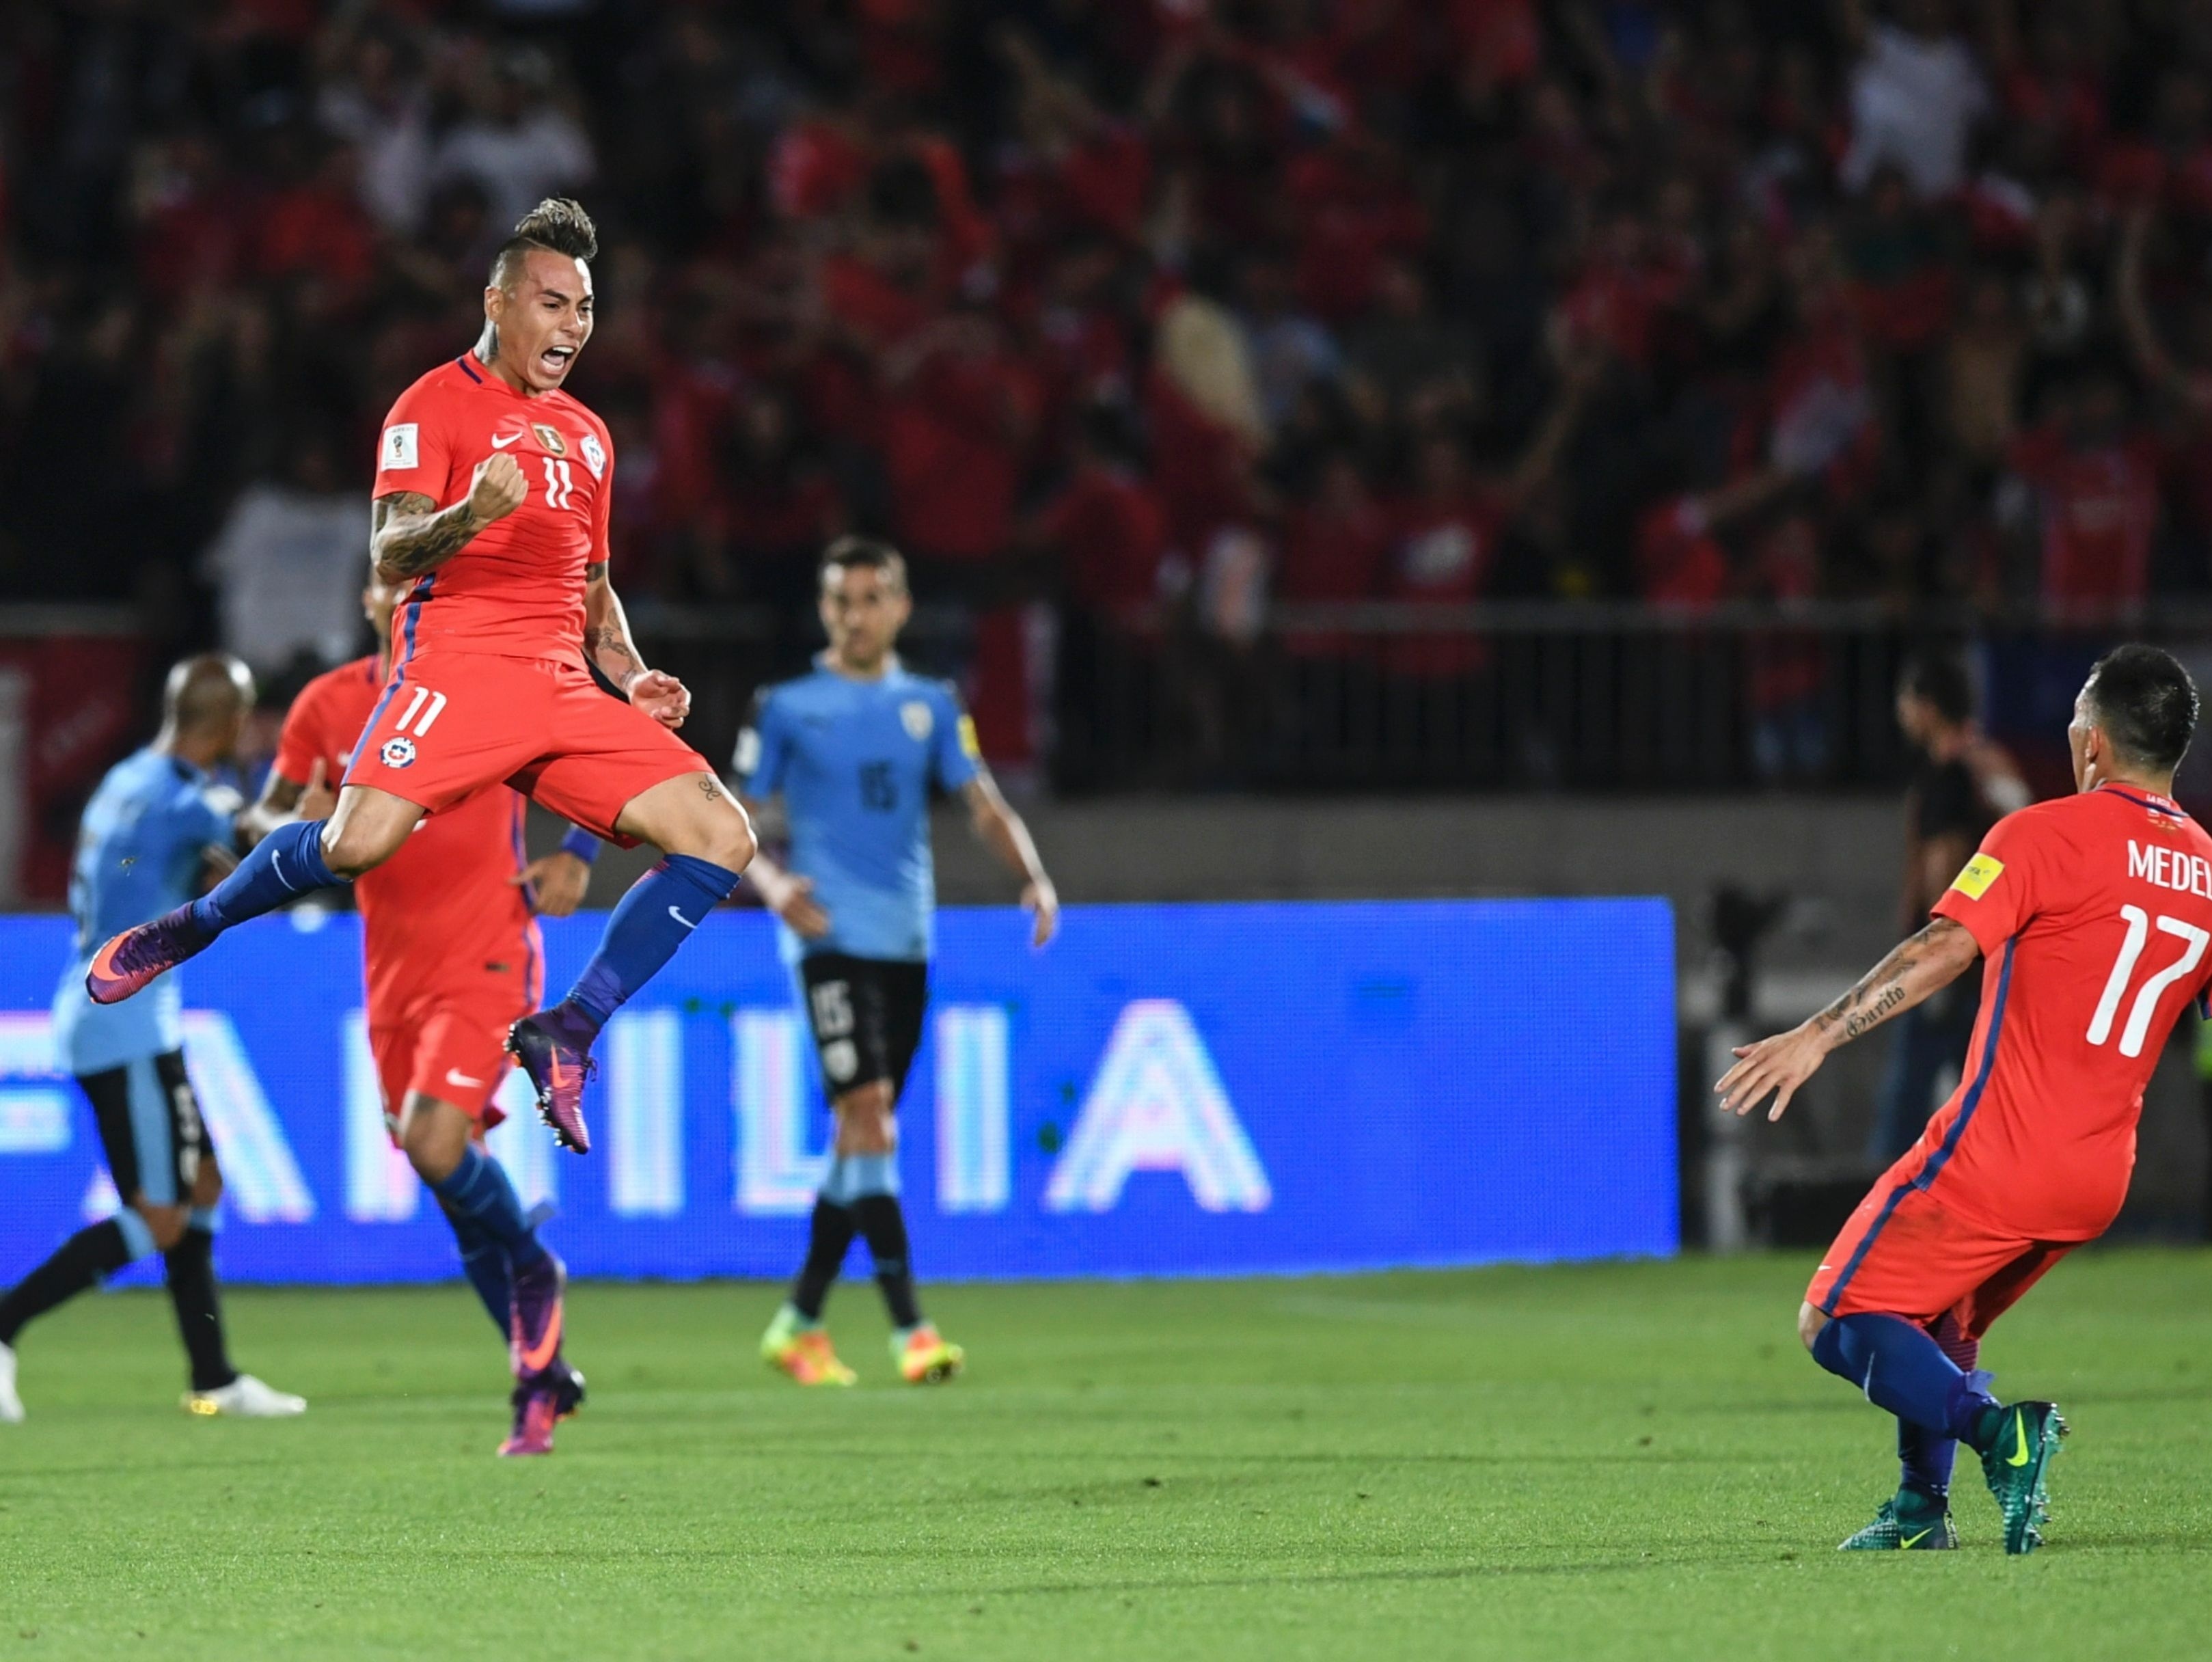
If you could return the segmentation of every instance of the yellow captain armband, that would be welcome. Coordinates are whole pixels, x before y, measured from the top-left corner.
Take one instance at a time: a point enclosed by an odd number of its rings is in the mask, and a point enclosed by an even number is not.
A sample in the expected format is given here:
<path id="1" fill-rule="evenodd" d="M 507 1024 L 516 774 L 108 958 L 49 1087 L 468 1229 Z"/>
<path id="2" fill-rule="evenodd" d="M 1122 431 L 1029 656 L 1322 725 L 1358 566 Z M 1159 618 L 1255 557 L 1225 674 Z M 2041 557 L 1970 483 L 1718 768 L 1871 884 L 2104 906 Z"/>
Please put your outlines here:
<path id="1" fill-rule="evenodd" d="M 963 713 L 959 718 L 957 724 L 957 738 L 962 752 L 971 761 L 980 761 L 981 754 L 976 728 L 972 716 Z"/>
<path id="2" fill-rule="evenodd" d="M 1965 866 L 1950 886 L 1972 899 L 1980 900 L 2005 868 L 2002 863 L 1985 853 L 1977 853 Z"/>

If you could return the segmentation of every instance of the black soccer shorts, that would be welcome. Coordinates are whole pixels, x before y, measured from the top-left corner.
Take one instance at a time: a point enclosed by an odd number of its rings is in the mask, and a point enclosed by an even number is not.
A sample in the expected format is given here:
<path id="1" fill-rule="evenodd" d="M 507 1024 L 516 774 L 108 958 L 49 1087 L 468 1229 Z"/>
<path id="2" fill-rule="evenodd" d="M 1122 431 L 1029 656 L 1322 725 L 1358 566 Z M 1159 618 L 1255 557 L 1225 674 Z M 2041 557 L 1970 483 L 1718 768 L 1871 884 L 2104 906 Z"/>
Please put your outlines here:
<path id="1" fill-rule="evenodd" d="M 182 1052 L 174 1050 L 134 1060 L 120 1067 L 76 1076 L 93 1107 L 109 1172 L 118 1194 L 126 1206 L 137 1196 L 155 1206 L 189 1206 L 203 1160 L 212 1157 L 212 1146 L 187 1074 Z"/>
<path id="2" fill-rule="evenodd" d="M 833 1102 L 844 1093 L 881 1079 L 891 1081 L 895 1099 L 902 1092 L 921 1038 L 927 999 L 927 966 L 926 963 L 866 959 L 839 953 L 811 955 L 801 961 L 800 974 L 826 1093 Z"/>

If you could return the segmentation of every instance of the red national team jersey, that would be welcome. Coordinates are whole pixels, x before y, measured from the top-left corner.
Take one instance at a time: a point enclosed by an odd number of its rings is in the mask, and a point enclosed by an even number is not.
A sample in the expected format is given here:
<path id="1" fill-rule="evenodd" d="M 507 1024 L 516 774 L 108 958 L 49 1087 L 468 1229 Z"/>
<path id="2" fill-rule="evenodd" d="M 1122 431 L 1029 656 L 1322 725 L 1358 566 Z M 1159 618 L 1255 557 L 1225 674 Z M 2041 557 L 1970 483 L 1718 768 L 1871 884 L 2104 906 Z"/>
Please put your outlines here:
<path id="1" fill-rule="evenodd" d="M 580 655 L 586 564 L 605 560 L 614 455 L 607 427 L 565 392 L 526 397 L 466 355 L 421 377 L 396 402 L 383 427 L 373 496 L 419 492 L 442 510 L 468 495 L 477 466 L 497 454 L 510 454 L 521 464 L 529 493 L 515 512 L 481 531 L 447 564 L 417 581 L 395 624 L 404 659 L 441 649 L 538 659 Z"/>
<path id="2" fill-rule="evenodd" d="M 447 975 L 465 986 L 480 983 L 486 965 L 525 961 L 541 952 L 536 926 L 522 887 L 512 881 L 524 867 L 524 798 L 500 786 L 481 791 L 451 808 L 424 819 L 392 858 L 361 876 L 353 886 L 363 922 L 370 1008 L 428 989 Z M 307 684 L 286 715 L 273 768 L 282 777 L 304 782 L 320 757 L 333 783 L 341 776 L 383 686 L 373 655 L 333 668 Z"/>
<path id="3" fill-rule="evenodd" d="M 2111 786 L 2038 805 L 2002 819 L 1933 910 L 1972 932 L 1986 958 L 1980 1014 L 1962 1085 L 1929 1124 L 1904 1171 L 1944 1207 L 2039 1240 L 2074 1241 L 2100 1235 L 2120 1209 L 2131 1173 L 2143 1091 L 2179 1014 L 2212 978 L 2212 837 L 2170 801 L 2129 787 Z"/>

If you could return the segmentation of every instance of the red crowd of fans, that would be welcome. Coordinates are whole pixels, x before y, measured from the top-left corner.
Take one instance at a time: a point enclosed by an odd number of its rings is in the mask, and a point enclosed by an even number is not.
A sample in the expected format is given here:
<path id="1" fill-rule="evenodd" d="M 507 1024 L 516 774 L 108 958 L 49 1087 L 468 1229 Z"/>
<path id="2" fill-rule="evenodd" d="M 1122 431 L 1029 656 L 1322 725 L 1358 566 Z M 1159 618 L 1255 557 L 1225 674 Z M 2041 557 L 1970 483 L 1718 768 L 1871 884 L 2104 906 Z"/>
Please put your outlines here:
<path id="1" fill-rule="evenodd" d="M 540 193 L 574 191 L 603 226 L 600 332 L 575 383 L 617 434 L 620 581 L 675 604 L 800 600 L 811 551 L 840 528 L 899 539 L 933 589 L 992 616 L 1041 600 L 1088 615 L 1165 601 L 1231 638 L 1255 628 L 1262 601 L 1642 599 L 1677 606 L 1820 597 L 2104 608 L 2212 588 L 2212 312 L 2200 276 L 2212 236 L 2212 8 L 2194 0 L 1847 0 L 1790 7 L 1686 0 L 801 0 L 752 7 L 649 0 L 22 0 L 0 22 L 0 594 L 189 601 L 198 557 L 250 481 L 358 491 L 377 419 L 398 387 L 472 339 L 487 251 Z M 1395 648 L 1401 673 L 1462 674 L 1472 648 L 1434 638 Z M 1302 626 L 1288 651 L 1343 652 L 1340 632 Z"/>

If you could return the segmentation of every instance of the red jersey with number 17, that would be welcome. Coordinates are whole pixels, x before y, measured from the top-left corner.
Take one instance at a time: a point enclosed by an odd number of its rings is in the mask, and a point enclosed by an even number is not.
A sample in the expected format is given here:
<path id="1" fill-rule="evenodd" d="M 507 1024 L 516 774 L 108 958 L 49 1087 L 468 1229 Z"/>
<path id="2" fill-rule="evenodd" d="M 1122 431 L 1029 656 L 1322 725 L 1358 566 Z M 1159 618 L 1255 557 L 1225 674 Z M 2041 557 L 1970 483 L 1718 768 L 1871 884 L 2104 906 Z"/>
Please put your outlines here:
<path id="1" fill-rule="evenodd" d="M 1970 930 L 1985 956 L 1982 1002 L 1962 1083 L 1895 1171 L 1947 1208 L 2025 1237 L 2051 1241 L 2086 1240 L 2104 1232 L 2120 1208 L 2131 1176 L 2142 1093 L 2179 1014 L 2212 980 L 2212 837 L 2169 800 L 2130 787 L 2110 785 L 2021 810 L 2000 821 L 1933 910 Z"/>
<path id="2" fill-rule="evenodd" d="M 468 496 L 477 465 L 501 453 L 520 463 L 528 494 L 514 512 L 478 532 L 450 561 L 415 584 L 396 619 L 397 655 L 403 662 L 434 651 L 457 651 L 533 659 L 580 657 L 586 563 L 605 561 L 614 459 L 609 430 L 598 417 L 563 391 L 531 397 L 515 390 L 471 356 L 464 356 L 424 374 L 401 395 L 383 424 L 373 496 L 417 492 L 442 510 Z"/>
<path id="3" fill-rule="evenodd" d="M 451 988 L 477 989 L 491 966 L 519 967 L 542 953 L 526 891 L 514 880 L 524 868 L 524 799 L 511 788 L 486 788 L 441 813 L 426 817 L 391 859 L 360 877 L 353 886 L 362 920 L 370 1008 L 380 1011 L 421 994 Z M 342 777 L 385 682 L 373 655 L 340 666 L 308 682 L 287 712 L 272 768 L 280 777 L 304 784 L 319 758 L 333 783 Z"/>

